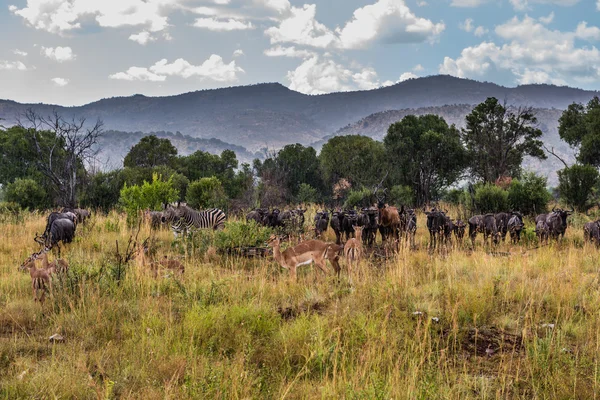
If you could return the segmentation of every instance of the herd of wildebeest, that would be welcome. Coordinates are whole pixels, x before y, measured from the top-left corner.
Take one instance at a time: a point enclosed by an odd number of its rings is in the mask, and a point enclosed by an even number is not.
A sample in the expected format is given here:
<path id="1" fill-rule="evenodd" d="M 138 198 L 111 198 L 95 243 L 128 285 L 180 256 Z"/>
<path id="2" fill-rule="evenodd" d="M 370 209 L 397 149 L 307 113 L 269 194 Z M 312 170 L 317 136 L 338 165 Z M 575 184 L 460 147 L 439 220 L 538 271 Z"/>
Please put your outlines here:
<path id="1" fill-rule="evenodd" d="M 314 218 L 314 239 L 302 241 L 305 233 L 305 209 L 300 208 L 287 210 L 261 208 L 250 211 L 245 219 L 272 228 L 276 233 L 269 241 L 275 259 L 295 276 L 296 266 L 313 262 L 320 267 L 327 258 L 339 274 L 338 256 L 344 252 L 348 260 L 348 267 L 359 258 L 363 247 L 372 248 L 376 246 L 377 232 L 381 237 L 381 247 L 398 249 L 402 240 L 414 249 L 417 226 L 417 216 L 415 209 L 391 206 L 380 201 L 375 206 L 359 209 L 319 211 Z M 454 220 L 447 215 L 447 211 L 435 207 L 423 210 L 426 217 L 426 226 L 430 236 L 429 248 L 434 249 L 441 245 L 451 245 L 453 235 L 457 243 L 461 245 L 468 228 L 468 237 L 474 245 L 477 234 L 482 233 L 485 245 L 491 240 L 494 245 L 505 240 L 508 234 L 513 244 L 517 244 L 525 227 L 522 214 L 517 211 L 494 213 L 473 216 L 466 221 Z M 68 270 L 68 263 L 60 258 L 60 243 L 66 244 L 73 241 L 77 225 L 85 222 L 91 216 L 88 210 L 76 208 L 52 212 L 47 218 L 45 230 L 41 235 L 36 234 L 35 240 L 40 246 L 40 250 L 34 253 L 21 264 L 20 269 L 30 271 L 34 299 L 43 301 L 44 294 L 50 285 L 52 274 Z M 183 203 L 165 204 L 163 211 L 145 211 L 144 218 L 154 230 L 168 225 L 175 235 L 195 229 L 220 229 L 224 227 L 225 213 L 218 209 L 196 211 Z M 550 213 L 537 215 L 535 219 L 535 232 L 541 244 L 564 237 L 567 227 L 567 218 L 574 211 L 554 207 Z M 584 224 L 584 240 L 600 246 L 600 220 Z M 160 267 L 183 272 L 183 266 L 179 261 L 166 259 L 148 263 L 155 277 Z M 280 237 L 294 235 L 301 238 L 300 244 L 285 251 L 280 251 Z M 336 244 L 328 243 L 318 240 L 329 228 L 336 234 Z M 58 248 L 58 258 L 50 264 L 46 254 L 54 248 Z M 36 260 L 42 260 L 42 270 L 35 267 Z M 140 256 L 144 257 L 147 251 L 146 246 Z"/>

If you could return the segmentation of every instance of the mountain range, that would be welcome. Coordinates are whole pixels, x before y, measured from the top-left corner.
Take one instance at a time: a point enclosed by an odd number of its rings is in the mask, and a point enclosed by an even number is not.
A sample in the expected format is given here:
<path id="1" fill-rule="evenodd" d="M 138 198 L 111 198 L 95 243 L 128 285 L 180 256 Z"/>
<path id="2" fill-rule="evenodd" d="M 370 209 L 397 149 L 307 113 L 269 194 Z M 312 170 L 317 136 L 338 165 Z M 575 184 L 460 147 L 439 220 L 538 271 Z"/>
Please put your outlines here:
<path id="1" fill-rule="evenodd" d="M 344 134 L 360 134 L 382 139 L 389 125 L 410 113 L 419 114 L 432 113 L 440 115 L 458 126 L 464 125 L 464 117 L 477 104 L 492 96 L 514 106 L 533 106 L 536 110 L 540 127 L 544 132 L 544 140 L 559 153 L 568 158 L 572 156 L 572 150 L 560 141 L 557 132 L 557 120 L 563 110 L 573 102 L 585 103 L 600 92 L 544 84 L 519 86 L 511 88 L 489 83 L 441 75 L 408 80 L 394 85 L 366 91 L 344 92 L 319 95 L 308 95 L 296 92 L 278 83 L 268 83 L 191 92 L 173 96 L 151 97 L 140 95 L 109 98 L 76 107 L 67 107 L 45 104 L 23 104 L 8 100 L 0 100 L 0 116 L 8 126 L 16 122 L 16 117 L 30 107 L 43 114 L 56 110 L 65 117 L 85 117 L 91 120 L 102 119 L 106 129 L 125 132 L 136 132 L 132 138 L 140 137 L 141 132 L 179 132 L 177 148 L 202 149 L 204 145 L 211 153 L 235 146 L 243 153 L 239 158 L 244 160 L 264 153 L 264 149 L 276 149 L 290 143 L 313 144 L 318 147 L 328 136 Z M 542 163 L 528 161 L 527 167 L 539 169 L 554 181 L 553 171 L 562 165 L 550 159 Z M 134 142 L 126 140 L 113 148 L 122 150 L 114 158 L 122 157 Z M 209 150 L 208 142 L 197 141 L 191 146 L 193 139 L 213 139 L 218 139 Z"/>

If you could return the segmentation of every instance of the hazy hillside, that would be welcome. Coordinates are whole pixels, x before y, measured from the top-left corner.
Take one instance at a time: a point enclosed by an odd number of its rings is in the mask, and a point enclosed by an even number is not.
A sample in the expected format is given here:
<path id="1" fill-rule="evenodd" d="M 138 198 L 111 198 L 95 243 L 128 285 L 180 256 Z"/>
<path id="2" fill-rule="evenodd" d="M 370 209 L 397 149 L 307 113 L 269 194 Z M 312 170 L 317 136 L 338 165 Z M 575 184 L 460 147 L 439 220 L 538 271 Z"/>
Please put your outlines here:
<path id="1" fill-rule="evenodd" d="M 481 82 L 447 76 L 434 76 L 406 81 L 392 86 L 368 91 L 348 92 L 311 96 L 292 91 L 280 84 L 274 83 L 200 91 L 165 97 L 148 97 L 141 95 L 105 99 L 79 107 L 64 107 L 40 104 L 22 104 L 11 101 L 0 101 L 0 118 L 5 118 L 8 124 L 14 123 L 15 117 L 30 106 L 45 114 L 55 108 L 65 116 L 84 116 L 90 119 L 102 118 L 107 129 L 133 132 L 170 131 L 179 131 L 183 134 L 201 138 L 217 138 L 226 142 L 235 143 L 253 151 L 266 147 L 276 148 L 291 142 L 313 143 L 347 125 L 377 112 L 410 108 L 437 107 L 452 104 L 476 104 L 491 96 L 506 100 L 512 104 L 532 105 L 539 108 L 555 108 L 562 109 L 574 101 L 585 102 L 598 93 L 584 90 L 546 85 L 531 85 L 508 88 L 491 83 Z"/>
<path id="2" fill-rule="evenodd" d="M 460 128 L 464 127 L 465 117 L 473 109 L 472 105 L 461 104 L 449 106 L 416 108 L 386 111 L 372 114 L 356 122 L 338 130 L 335 134 L 330 136 L 357 134 L 371 137 L 378 140 L 382 140 L 391 124 L 411 114 L 416 115 L 434 114 L 442 117 L 450 124 L 454 124 Z M 558 134 L 558 120 L 563 110 L 556 109 L 536 108 L 535 112 L 538 119 L 538 126 L 544 133 L 543 140 L 548 148 L 553 148 L 563 159 L 574 161 L 573 153 L 569 146 L 561 140 Z M 547 160 L 541 161 L 534 159 L 527 159 L 524 166 L 525 168 L 547 176 L 551 185 L 557 185 L 556 170 L 563 168 L 563 164 L 552 155 Z M 320 148 L 327 140 L 329 136 L 312 144 L 316 148 Z"/>
<path id="3" fill-rule="evenodd" d="M 124 157 L 128 153 L 132 146 L 139 142 L 142 137 L 153 134 L 161 138 L 168 138 L 177 149 L 179 155 L 188 155 L 198 150 L 200 150 L 214 154 L 219 154 L 226 149 L 235 151 L 238 161 L 250 163 L 259 155 L 247 151 L 244 147 L 234 145 L 215 139 L 205 139 L 193 138 L 187 135 L 183 135 L 179 132 L 174 133 L 161 131 L 148 133 L 136 132 L 124 132 L 111 130 L 105 132 L 98 143 L 98 147 L 100 151 L 97 158 L 102 169 L 113 169 L 122 167 Z"/>

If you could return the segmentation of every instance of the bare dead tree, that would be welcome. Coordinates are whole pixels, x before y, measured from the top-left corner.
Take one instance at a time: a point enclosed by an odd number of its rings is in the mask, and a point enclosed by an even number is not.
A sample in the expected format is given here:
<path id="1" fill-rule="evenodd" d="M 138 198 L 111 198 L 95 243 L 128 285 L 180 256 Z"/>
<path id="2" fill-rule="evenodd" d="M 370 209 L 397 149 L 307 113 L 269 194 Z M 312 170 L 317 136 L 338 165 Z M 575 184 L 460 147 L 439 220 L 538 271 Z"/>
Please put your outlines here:
<path id="1" fill-rule="evenodd" d="M 543 144 L 543 149 L 544 147 L 545 151 L 557 158 L 558 160 L 562 162 L 565 167 L 565 168 L 569 168 L 568 164 L 564 161 L 564 159 L 559 156 L 554 150 L 554 146 L 550 149 L 544 145 Z"/>
<path id="2" fill-rule="evenodd" d="M 81 178 L 78 174 L 79 168 L 92 164 L 99 150 L 93 148 L 103 133 L 103 123 L 99 118 L 92 127 L 86 124 L 86 118 L 67 120 L 54 110 L 50 116 L 45 117 L 38 114 L 32 109 L 28 109 L 17 121 L 19 126 L 27 130 L 33 143 L 33 147 L 38 156 L 37 165 L 41 172 L 51 181 L 57 192 L 60 206 L 73 207 L 77 206 L 77 186 Z M 42 138 L 42 131 L 48 131 L 53 133 L 54 137 L 50 140 Z"/>

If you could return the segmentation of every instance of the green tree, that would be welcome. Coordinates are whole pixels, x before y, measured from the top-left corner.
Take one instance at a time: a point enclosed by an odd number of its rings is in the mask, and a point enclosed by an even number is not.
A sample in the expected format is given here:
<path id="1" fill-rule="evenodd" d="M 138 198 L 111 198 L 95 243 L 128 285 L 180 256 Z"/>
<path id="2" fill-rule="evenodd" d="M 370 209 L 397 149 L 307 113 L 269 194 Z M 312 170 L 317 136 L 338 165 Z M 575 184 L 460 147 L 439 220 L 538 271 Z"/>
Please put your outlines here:
<path id="1" fill-rule="evenodd" d="M 563 113 L 559 120 L 559 134 L 561 138 L 577 151 L 576 159 L 582 164 L 589 164 L 600 168 L 600 98 L 594 97 L 586 106 L 576 103 L 571 104 Z"/>
<path id="2" fill-rule="evenodd" d="M 152 178 L 152 182 L 145 181 L 142 185 L 138 185 L 128 186 L 126 182 L 120 192 L 120 202 L 127 213 L 130 221 L 134 220 L 137 217 L 140 210 L 149 209 L 154 210 L 162 208 L 163 204 L 175 201 L 178 197 L 178 191 L 173 187 L 171 179 L 165 181 L 158 174 L 154 174 Z"/>
<path id="3" fill-rule="evenodd" d="M 351 183 L 354 188 L 373 186 L 379 182 L 382 178 L 386 169 L 385 160 L 385 152 L 383 144 L 365 136 L 355 135 L 349 135 L 347 136 L 337 136 L 330 139 L 323 147 L 319 156 L 322 172 L 326 183 L 330 188 L 342 178 L 346 179 Z"/>
<path id="4" fill-rule="evenodd" d="M 515 211 L 518 211 L 526 215 L 533 215 L 545 213 L 547 209 L 547 204 L 551 199 L 551 195 L 547 188 L 547 179 L 543 177 L 539 176 L 534 173 L 525 173 L 518 179 L 513 179 L 508 189 L 508 198 L 509 208 Z"/>
<path id="5" fill-rule="evenodd" d="M 475 204 L 480 213 L 495 213 L 505 211 L 508 209 L 508 192 L 493 184 L 487 184 L 478 186 L 475 192 Z"/>
<path id="6" fill-rule="evenodd" d="M 169 139 L 161 139 L 154 135 L 144 136 L 136 145 L 134 145 L 124 159 L 124 167 L 129 168 L 141 167 L 142 168 L 150 168 L 158 166 L 172 166 L 177 156 L 177 150 L 172 144 Z"/>
<path id="7" fill-rule="evenodd" d="M 298 203 L 316 203 L 319 198 L 319 193 L 317 189 L 306 183 L 300 183 L 298 193 L 296 199 Z"/>
<path id="8" fill-rule="evenodd" d="M 485 183 L 495 182 L 497 178 L 505 176 L 512 177 L 518 177 L 523 159 L 526 155 L 544 160 L 546 156 L 542 149 L 542 143 L 539 139 L 542 135 L 542 131 L 535 127 L 537 120 L 532 108 L 520 108 L 516 109 L 500 104 L 498 100 L 492 97 L 475 107 L 470 114 L 466 116 L 466 126 L 462 131 L 461 136 L 468 152 L 469 168 L 472 175 L 479 180 Z"/>
<path id="9" fill-rule="evenodd" d="M 428 115 L 418 116 L 410 115 L 390 126 L 384 140 L 387 161 L 390 167 L 390 175 L 391 181 L 411 188 L 416 196 L 416 204 L 420 206 L 429 202 L 440 195 L 442 190 L 457 181 L 466 167 L 466 152 L 461 143 L 459 131 L 453 126 L 449 126 L 443 118 L 435 115 Z"/>
<path id="10" fill-rule="evenodd" d="M 188 187 L 186 199 L 187 202 L 191 207 L 200 209 L 215 208 L 225 208 L 227 204 L 227 197 L 219 179 L 215 177 L 205 177 L 191 183 Z"/>
<path id="11" fill-rule="evenodd" d="M 39 182 L 43 180 L 42 175 L 37 168 L 35 150 L 28 134 L 27 130 L 22 127 L 16 126 L 3 130 L 0 129 L 0 184 L 8 184 L 18 178 L 32 178 Z M 45 141 L 52 138 L 47 137 L 51 134 L 46 131 L 43 133 Z"/>
<path id="12" fill-rule="evenodd" d="M 82 194 L 81 202 L 84 207 L 90 207 L 96 209 L 100 209 L 107 212 L 113 208 L 118 204 L 120 196 L 120 191 L 124 184 L 122 174 L 120 170 L 116 170 L 114 171 L 97 173 L 91 176 L 88 184 Z"/>
<path id="13" fill-rule="evenodd" d="M 39 183 L 32 179 L 22 178 L 18 178 L 12 183 L 6 185 L 5 194 L 5 201 L 18 204 L 22 208 L 27 208 L 31 210 L 36 209 L 43 209 L 47 208 L 49 204 L 47 195 L 45 190 Z"/>
<path id="14" fill-rule="evenodd" d="M 573 206 L 577 210 L 581 212 L 587 211 L 593 205 L 594 191 L 598 185 L 600 180 L 600 176 L 597 169 L 593 166 L 589 165 L 582 165 L 576 164 L 558 171 L 559 183 L 558 189 L 561 199 L 566 203 Z"/>

